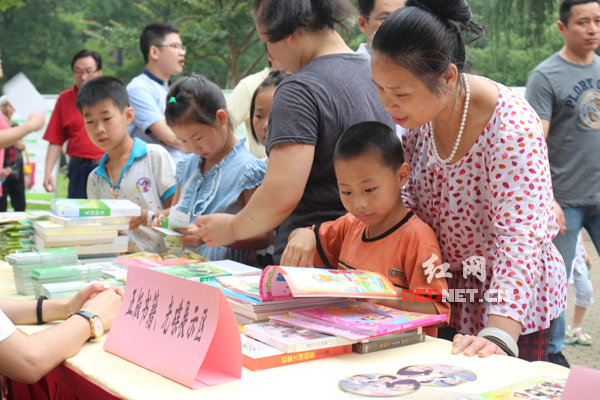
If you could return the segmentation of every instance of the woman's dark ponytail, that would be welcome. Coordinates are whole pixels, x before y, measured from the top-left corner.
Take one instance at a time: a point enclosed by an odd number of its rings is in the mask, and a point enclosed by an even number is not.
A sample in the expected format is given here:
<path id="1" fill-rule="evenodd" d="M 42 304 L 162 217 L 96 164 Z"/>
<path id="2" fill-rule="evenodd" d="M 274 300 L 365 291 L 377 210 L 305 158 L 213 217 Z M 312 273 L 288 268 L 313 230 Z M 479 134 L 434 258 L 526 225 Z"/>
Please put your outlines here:
<path id="1" fill-rule="evenodd" d="M 467 71 L 465 48 L 463 37 L 463 31 L 473 35 L 475 40 L 483 36 L 485 32 L 484 28 L 471 20 L 472 14 L 469 6 L 465 0 L 406 0 L 405 6 L 391 14 L 377 31 L 373 38 L 372 49 L 374 57 L 382 57 L 408 70 L 416 76 L 434 93 L 441 94 L 445 87 L 439 79 L 445 72 L 450 64 L 456 65 L 459 73 Z"/>

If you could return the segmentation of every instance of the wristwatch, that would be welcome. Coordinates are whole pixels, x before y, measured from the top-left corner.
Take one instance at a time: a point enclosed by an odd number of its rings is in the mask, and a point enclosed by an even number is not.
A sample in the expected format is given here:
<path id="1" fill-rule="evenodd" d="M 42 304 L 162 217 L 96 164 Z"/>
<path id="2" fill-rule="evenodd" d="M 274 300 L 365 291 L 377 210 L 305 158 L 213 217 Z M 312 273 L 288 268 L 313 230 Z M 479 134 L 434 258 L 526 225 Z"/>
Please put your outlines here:
<path id="1" fill-rule="evenodd" d="M 156 218 L 156 214 L 153 211 L 149 210 L 147 212 L 147 224 L 146 226 L 150 227 L 152 224 L 153 219 Z"/>
<path id="2" fill-rule="evenodd" d="M 98 316 L 86 311 L 81 310 L 71 314 L 67 317 L 69 318 L 74 315 L 78 315 L 90 321 L 90 330 L 91 332 L 90 339 L 98 339 L 104 332 L 103 324 L 101 320 Z"/>

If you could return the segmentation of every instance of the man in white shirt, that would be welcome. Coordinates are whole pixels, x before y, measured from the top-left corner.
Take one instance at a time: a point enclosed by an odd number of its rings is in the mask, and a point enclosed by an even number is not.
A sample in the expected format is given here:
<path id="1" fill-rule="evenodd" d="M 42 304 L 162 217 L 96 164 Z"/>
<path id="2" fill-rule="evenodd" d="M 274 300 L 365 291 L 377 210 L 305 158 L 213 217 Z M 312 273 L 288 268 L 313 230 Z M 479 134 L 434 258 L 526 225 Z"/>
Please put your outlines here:
<path id="1" fill-rule="evenodd" d="M 361 43 L 359 47 L 356 51 L 357 54 L 370 58 L 370 43 L 374 34 L 379 27 L 391 13 L 403 7 L 405 0 L 358 0 L 359 15 L 358 22 L 360 30 L 367 35 L 367 43 Z"/>
<path id="2" fill-rule="evenodd" d="M 184 63 L 186 48 L 181 41 L 178 28 L 168 24 L 160 23 L 156 23 L 145 26 L 140 36 L 140 47 L 146 63 L 144 71 L 127 85 L 131 106 L 135 112 L 134 122 L 129 125 L 129 133 L 132 138 L 139 138 L 147 143 L 160 144 L 169 152 L 175 164 L 182 159 L 186 149 L 166 123 L 164 113 L 166 106 L 166 98 L 171 81 L 170 76 L 181 74 Z"/>

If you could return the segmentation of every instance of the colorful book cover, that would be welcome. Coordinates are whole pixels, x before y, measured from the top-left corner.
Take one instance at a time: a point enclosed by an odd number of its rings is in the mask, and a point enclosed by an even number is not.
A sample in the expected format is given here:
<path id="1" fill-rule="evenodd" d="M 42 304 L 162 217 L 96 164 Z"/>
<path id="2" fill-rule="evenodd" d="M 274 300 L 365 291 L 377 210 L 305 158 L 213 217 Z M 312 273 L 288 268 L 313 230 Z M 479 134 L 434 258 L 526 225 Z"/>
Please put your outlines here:
<path id="1" fill-rule="evenodd" d="M 291 353 L 300 351 L 313 350 L 320 348 L 331 347 L 346 344 L 350 344 L 353 342 L 330 335 L 312 331 L 306 329 L 280 323 L 273 321 L 268 322 L 246 325 L 243 332 L 248 336 L 261 341 L 287 353 Z"/>
<path id="2" fill-rule="evenodd" d="M 365 302 L 346 302 L 338 305 L 291 312 L 289 314 L 299 318 L 317 322 L 327 325 L 341 328 L 371 336 L 386 334 L 436 324 L 446 320 L 445 314 L 437 315 L 432 315 L 402 311 L 376 304 Z"/>
<path id="3" fill-rule="evenodd" d="M 227 272 L 233 275 L 239 275 L 258 274 L 263 273 L 261 269 L 253 267 L 231 260 L 221 260 L 215 261 L 201 263 L 200 265 L 203 266 L 213 267 Z"/>
<path id="4" fill-rule="evenodd" d="M 208 280 L 202 283 L 217 287 L 224 293 L 227 298 L 233 298 L 245 301 L 245 302 L 254 303 L 256 302 L 256 299 L 249 297 L 237 292 L 230 289 L 225 286 L 216 280 Z"/>
<path id="5" fill-rule="evenodd" d="M 530 378 L 514 384 L 476 395 L 464 397 L 462 400 L 514 400 L 518 399 L 539 400 L 560 400 L 564 391 L 566 380 L 562 378 L 547 376 L 539 376 L 541 377 Z"/>
<path id="6" fill-rule="evenodd" d="M 352 351 L 352 344 L 345 345 L 314 350 L 291 353 L 284 353 L 272 347 L 241 334 L 243 362 L 243 367 L 253 371 L 257 371 L 314 360 L 351 353 Z"/>
<path id="7" fill-rule="evenodd" d="M 193 264 L 197 264 L 197 261 L 193 260 L 189 260 L 181 258 L 173 259 L 160 260 L 156 259 L 138 258 L 118 258 L 115 262 L 127 268 L 134 266 L 135 267 L 149 268 L 166 267 L 188 265 Z"/>
<path id="8" fill-rule="evenodd" d="M 374 272 L 358 270 L 351 271 L 318 269 L 314 268 L 303 268 L 279 266 L 269 266 L 263 271 L 260 283 L 260 293 L 263 301 L 268 301 L 288 299 L 295 297 L 323 297 L 384 298 L 397 297 L 397 292 L 389 280 L 382 275 Z"/>
<path id="9" fill-rule="evenodd" d="M 226 287 L 236 292 L 240 293 L 253 299 L 259 302 L 261 301 L 260 288 L 261 274 L 250 274 L 248 275 L 238 275 L 223 277 L 218 277 L 217 280 Z"/>
<path id="10" fill-rule="evenodd" d="M 171 275 L 176 276 L 195 281 L 200 282 L 213 279 L 223 276 L 229 276 L 230 274 L 222 270 L 202 264 L 189 264 L 191 265 L 172 266 L 152 268 L 153 270 Z"/>
<path id="11" fill-rule="evenodd" d="M 109 199 L 96 200 L 90 199 L 56 199 L 51 202 L 52 209 L 59 217 L 98 217 L 141 216 L 141 208 L 137 205 L 129 200 L 125 200 L 121 199 L 117 200 Z"/>

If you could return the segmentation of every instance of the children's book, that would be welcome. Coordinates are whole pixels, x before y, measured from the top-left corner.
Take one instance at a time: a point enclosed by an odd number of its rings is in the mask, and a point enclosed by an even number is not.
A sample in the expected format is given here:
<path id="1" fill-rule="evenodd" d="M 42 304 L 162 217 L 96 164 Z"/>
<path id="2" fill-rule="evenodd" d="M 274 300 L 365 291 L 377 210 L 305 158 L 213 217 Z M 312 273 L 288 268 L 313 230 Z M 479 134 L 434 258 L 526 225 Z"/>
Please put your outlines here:
<path id="1" fill-rule="evenodd" d="M 103 224 L 113 224 L 120 225 L 129 223 L 131 219 L 130 217 L 63 217 L 59 216 L 53 211 L 43 211 L 46 213 L 45 217 L 51 222 L 58 224 L 65 227 L 72 227 L 84 225 Z"/>
<path id="2" fill-rule="evenodd" d="M 227 272 L 213 267 L 206 266 L 205 264 L 191 264 L 187 265 L 161 267 L 152 268 L 153 270 L 168 274 L 199 282 L 213 280 L 217 277 L 231 275 Z"/>
<path id="3" fill-rule="evenodd" d="M 431 315 L 398 310 L 376 304 L 365 302 L 346 302 L 338 305 L 291 312 L 289 314 L 298 318 L 348 330 L 366 335 L 373 336 L 402 331 L 435 324 L 445 321 L 447 315 Z"/>
<path id="4" fill-rule="evenodd" d="M 260 302 L 261 298 L 259 287 L 260 286 L 261 274 L 250 274 L 248 275 L 239 275 L 223 277 L 218 277 L 217 281 L 229 289 Z"/>
<path id="5" fill-rule="evenodd" d="M 324 358 L 346 354 L 352 353 L 352 345 L 348 344 L 339 346 L 320 349 L 303 351 L 292 353 L 285 353 L 268 345 L 253 339 L 241 333 L 242 352 L 243 358 L 243 366 L 249 370 L 258 371 L 281 366 L 299 363 Z"/>
<path id="6" fill-rule="evenodd" d="M 95 200 L 91 199 L 57 199 L 52 201 L 51 206 L 53 211 L 60 217 L 120 217 L 125 216 L 132 217 L 141 215 L 141 207 L 137 205 L 129 200 L 119 199 L 118 200 L 110 199 Z"/>
<path id="7" fill-rule="evenodd" d="M 268 301 L 288 299 L 296 297 L 341 297 L 364 298 L 392 298 L 397 296 L 397 292 L 391 282 L 384 276 L 374 272 L 358 270 L 347 271 L 341 270 L 328 270 L 313 268 L 303 268 L 280 266 L 269 266 L 263 270 L 260 282 L 260 294 L 263 301 Z"/>
<path id="8" fill-rule="evenodd" d="M 405 331 L 378 336 L 371 336 L 355 332 L 345 329 L 331 326 L 312 320 L 303 319 L 292 315 L 272 315 L 268 317 L 270 320 L 314 331 L 337 336 L 356 342 L 366 343 L 383 340 L 390 340 L 414 334 L 419 334 L 423 331 L 421 327 Z"/>
<path id="9" fill-rule="evenodd" d="M 273 321 L 248 325 L 244 325 L 244 333 L 251 337 L 287 353 L 290 353 L 349 344 L 353 344 L 353 341 L 339 337 L 334 336 L 312 331 L 302 328 L 292 326 Z"/>
<path id="10" fill-rule="evenodd" d="M 40 232 L 36 232 L 36 235 L 40 237 L 46 243 L 66 241 L 82 241 L 86 240 L 107 239 L 113 239 L 118 237 L 118 230 L 113 230 L 111 231 L 89 232 L 61 233 L 57 233 L 47 234 Z"/>
<path id="11" fill-rule="evenodd" d="M 198 262 L 194 260 L 189 260 L 181 258 L 175 259 L 168 259 L 164 260 L 143 258 L 126 258 L 120 258 L 114 261 L 125 268 L 134 267 L 151 268 L 176 266 L 196 264 Z"/>
<path id="12" fill-rule="evenodd" d="M 117 230 L 118 231 L 125 231 L 129 230 L 129 222 L 120 224 L 114 224 L 100 223 L 67 227 L 60 224 L 49 221 L 35 221 L 33 224 L 33 228 L 38 232 L 46 234 L 52 234 L 88 232 L 107 231 Z"/>
<path id="13" fill-rule="evenodd" d="M 562 378 L 547 376 L 541 376 L 539 377 L 529 378 L 514 384 L 473 396 L 464 397 L 462 400 L 511 400 L 520 399 L 539 400 L 543 399 L 548 400 L 557 400 L 561 399 L 566 384 L 566 380 Z"/>

